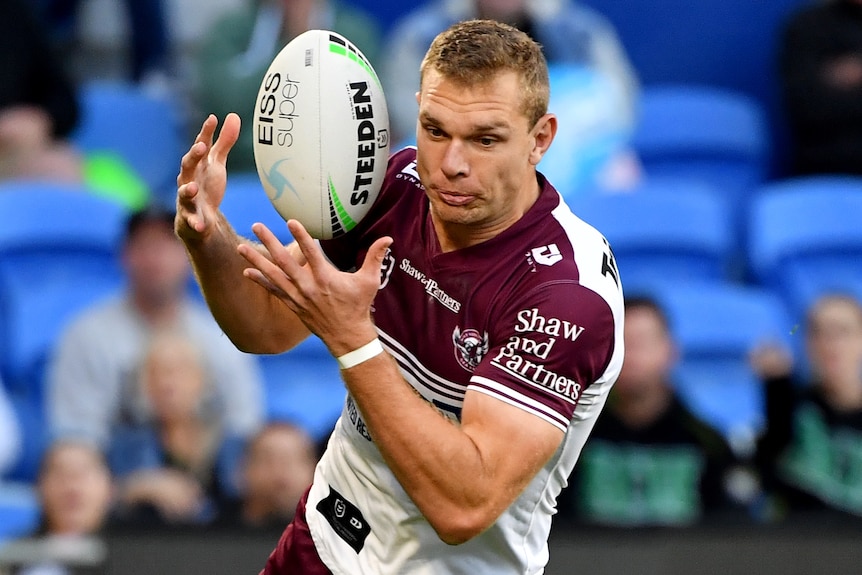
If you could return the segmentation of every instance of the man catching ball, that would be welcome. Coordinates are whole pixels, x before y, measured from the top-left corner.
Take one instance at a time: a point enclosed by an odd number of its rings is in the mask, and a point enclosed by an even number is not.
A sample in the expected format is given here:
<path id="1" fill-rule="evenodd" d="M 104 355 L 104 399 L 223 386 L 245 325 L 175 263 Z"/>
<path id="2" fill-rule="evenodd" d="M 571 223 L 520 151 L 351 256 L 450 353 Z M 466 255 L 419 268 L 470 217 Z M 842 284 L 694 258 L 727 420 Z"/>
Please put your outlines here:
<path id="1" fill-rule="evenodd" d="M 229 114 L 215 143 L 216 118 L 210 116 L 183 162 L 178 181 L 176 231 L 185 243 L 212 313 L 238 348 L 255 354 L 287 351 L 311 332 L 320 337 L 341 365 L 348 398 L 310 488 L 265 567 L 266 574 L 541 574 L 548 559 L 548 537 L 557 500 L 622 365 L 622 293 L 611 249 L 600 234 L 575 216 L 536 168 L 554 138 L 558 121 L 547 110 L 549 95 L 547 66 L 539 46 L 520 30 L 490 20 L 458 23 L 436 37 L 422 64 L 416 146 L 392 154 L 381 193 L 367 216 L 347 235 L 315 243 L 298 221 L 287 223 L 297 242 L 285 247 L 260 223 L 253 228 L 260 245 L 238 237 L 217 209 L 226 187 L 225 159 L 239 131 L 238 117 Z"/>

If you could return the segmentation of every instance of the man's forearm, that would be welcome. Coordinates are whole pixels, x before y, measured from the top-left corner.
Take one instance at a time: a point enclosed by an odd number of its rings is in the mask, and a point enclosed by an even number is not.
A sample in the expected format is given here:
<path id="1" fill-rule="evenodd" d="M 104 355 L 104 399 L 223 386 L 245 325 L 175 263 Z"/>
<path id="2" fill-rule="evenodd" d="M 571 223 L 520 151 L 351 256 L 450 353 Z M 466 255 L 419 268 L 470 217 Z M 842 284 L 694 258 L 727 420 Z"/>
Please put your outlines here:
<path id="1" fill-rule="evenodd" d="M 461 422 L 472 426 L 467 428 L 448 420 L 404 381 L 393 359 L 385 353 L 351 369 L 344 377 L 377 446 L 400 483 L 443 541 L 452 544 L 462 543 L 477 535 L 493 523 L 518 495 L 555 450 L 562 436 L 559 431 L 543 424 L 536 428 L 537 418 L 515 407 L 505 414 L 513 416 L 501 419 L 496 409 L 508 409 L 496 400 L 480 398 L 481 406 Z M 492 402 L 494 413 L 485 409 Z M 522 426 L 511 422 L 528 422 Z"/>
<path id="2" fill-rule="evenodd" d="M 251 242 L 238 236 L 221 213 L 216 230 L 200 241 L 185 241 L 186 247 L 196 278 L 212 314 L 225 333 L 240 350 L 251 353 L 279 353 L 292 347 L 308 335 L 308 331 L 295 315 L 279 300 L 257 284 L 243 276 L 243 271 L 248 265 L 245 259 L 236 252 L 241 242 Z"/>

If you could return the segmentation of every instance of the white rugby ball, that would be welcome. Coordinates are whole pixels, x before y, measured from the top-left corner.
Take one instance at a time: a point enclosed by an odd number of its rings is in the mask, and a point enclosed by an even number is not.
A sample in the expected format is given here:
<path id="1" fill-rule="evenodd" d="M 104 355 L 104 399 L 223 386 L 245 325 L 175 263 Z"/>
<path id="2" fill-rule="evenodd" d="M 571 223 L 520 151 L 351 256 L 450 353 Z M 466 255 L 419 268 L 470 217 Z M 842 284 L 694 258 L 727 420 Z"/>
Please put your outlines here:
<path id="1" fill-rule="evenodd" d="M 259 177 L 272 204 L 284 219 L 297 219 L 316 239 L 330 239 L 350 231 L 367 213 L 379 193 L 383 180 L 389 155 L 389 124 L 387 107 L 379 78 L 366 58 L 350 41 L 335 32 L 324 30 L 310 30 L 294 38 L 274 58 L 262 80 L 255 105 L 253 124 L 254 154 Z"/>

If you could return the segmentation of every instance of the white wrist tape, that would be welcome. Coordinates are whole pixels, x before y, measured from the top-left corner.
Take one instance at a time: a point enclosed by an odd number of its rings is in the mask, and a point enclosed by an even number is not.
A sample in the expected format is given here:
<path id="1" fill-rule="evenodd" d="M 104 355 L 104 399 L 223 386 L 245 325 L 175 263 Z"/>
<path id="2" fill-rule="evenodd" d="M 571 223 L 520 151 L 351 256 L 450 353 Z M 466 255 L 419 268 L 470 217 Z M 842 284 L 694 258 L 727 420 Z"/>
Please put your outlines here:
<path id="1" fill-rule="evenodd" d="M 379 339 L 375 339 L 353 351 L 344 354 L 336 358 L 341 370 L 349 369 L 378 355 L 384 351 L 383 347 Z"/>

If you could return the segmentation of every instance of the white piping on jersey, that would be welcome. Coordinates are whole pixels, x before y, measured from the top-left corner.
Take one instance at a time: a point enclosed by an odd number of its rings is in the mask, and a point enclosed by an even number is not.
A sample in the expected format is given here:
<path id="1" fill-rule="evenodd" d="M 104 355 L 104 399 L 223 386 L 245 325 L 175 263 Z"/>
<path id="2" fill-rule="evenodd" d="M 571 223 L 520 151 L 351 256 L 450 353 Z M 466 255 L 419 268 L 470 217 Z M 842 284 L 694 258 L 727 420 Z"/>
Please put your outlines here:
<path id="1" fill-rule="evenodd" d="M 548 387 L 527 378 L 515 371 L 493 360 L 490 363 L 495 367 L 503 371 L 509 375 L 518 379 L 522 382 L 541 390 L 546 393 L 552 393 L 554 397 L 559 398 L 573 405 L 577 405 L 577 401 L 561 393 L 556 393 Z M 546 369 L 549 373 L 553 373 Z"/>
<path id="2" fill-rule="evenodd" d="M 472 376 L 471 382 L 481 383 L 485 387 L 469 386 L 469 389 L 481 392 L 499 399 L 505 402 L 521 409 L 529 412 L 547 421 L 565 432 L 570 421 L 561 417 L 559 413 L 537 401 L 495 381 L 481 376 Z"/>
<path id="3" fill-rule="evenodd" d="M 403 374 L 411 379 L 411 383 L 420 385 L 428 390 L 456 403 L 455 407 L 461 407 L 467 386 L 443 378 L 423 366 L 419 360 L 390 336 L 378 328 L 378 333 L 386 349 L 396 360 Z"/>

